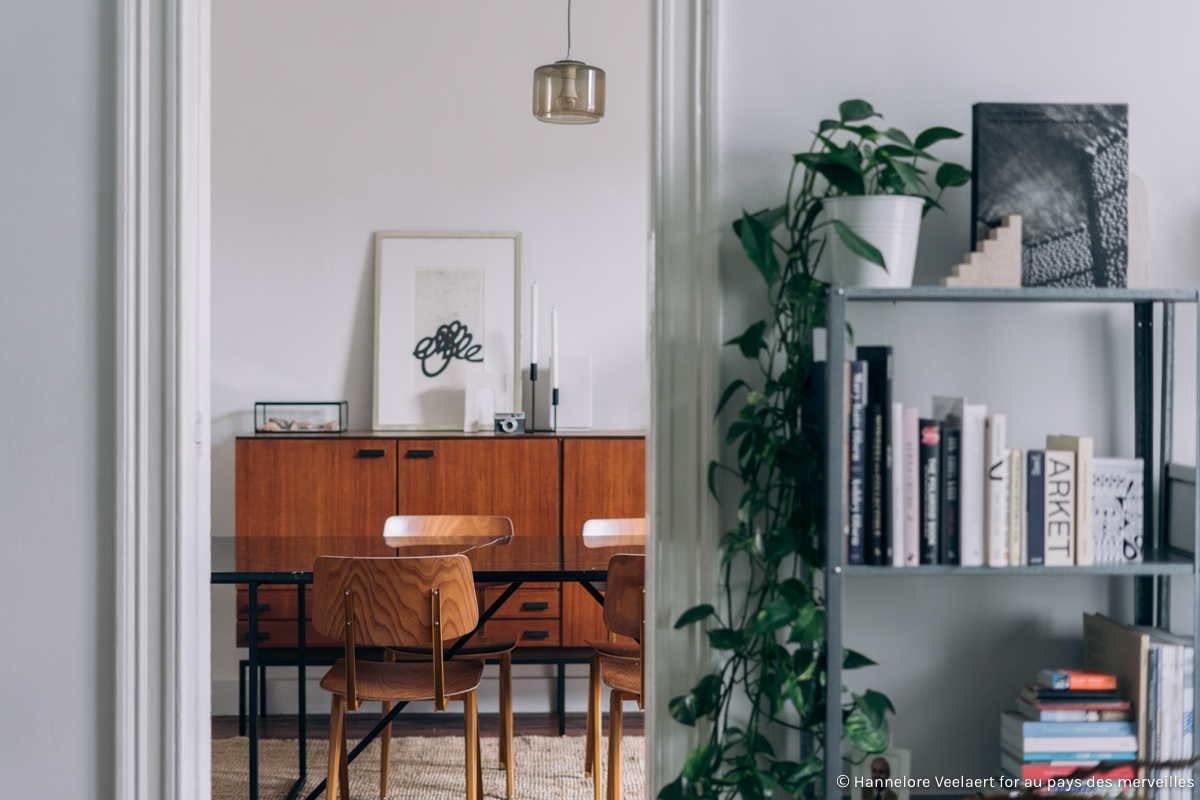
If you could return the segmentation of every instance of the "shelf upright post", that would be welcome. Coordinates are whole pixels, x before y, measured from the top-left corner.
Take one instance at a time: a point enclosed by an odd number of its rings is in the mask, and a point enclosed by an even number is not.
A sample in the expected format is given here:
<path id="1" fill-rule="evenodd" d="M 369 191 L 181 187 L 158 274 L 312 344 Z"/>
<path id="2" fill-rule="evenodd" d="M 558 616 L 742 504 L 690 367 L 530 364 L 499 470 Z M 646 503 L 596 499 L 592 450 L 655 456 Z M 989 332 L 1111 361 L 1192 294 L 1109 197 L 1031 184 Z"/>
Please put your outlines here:
<path id="1" fill-rule="evenodd" d="M 1174 340 L 1176 307 L 1174 302 L 1163 301 L 1162 306 L 1162 328 L 1160 392 L 1160 439 L 1158 512 L 1156 530 L 1156 547 L 1165 555 L 1169 542 L 1169 506 L 1170 484 L 1168 472 L 1173 453 Z M 1157 602 L 1156 624 L 1160 629 L 1170 630 L 1171 578 L 1164 575 L 1157 578 Z"/>
<path id="2" fill-rule="evenodd" d="M 843 539 L 842 499 L 846 489 L 841 478 L 843 471 L 842 459 L 844 388 L 843 383 L 846 303 L 845 288 L 831 286 L 828 296 L 827 314 L 826 401 L 825 439 L 826 453 L 825 554 L 826 714 L 824 733 L 825 800 L 842 800 L 842 788 L 838 786 L 837 779 L 841 773 L 841 750 L 842 728 L 841 720 L 843 583 L 842 545 Z"/>
<path id="3" fill-rule="evenodd" d="M 1192 584 L 1193 644 L 1200 644 L 1200 490 L 1194 493 L 1193 515 L 1192 570 L 1193 580 Z M 1200 456 L 1200 301 L 1200 296 L 1192 302 L 1197 302 L 1196 377 L 1193 409 L 1195 424 L 1195 453 Z M 1193 720 L 1198 705 L 1200 705 L 1200 670 L 1194 670 L 1193 685 Z M 1200 737 L 1193 736 L 1193 756 L 1200 755 Z M 1200 800 L 1200 780 L 1193 787 L 1193 800 Z M 1200 467 L 1200 457 L 1196 462 Z"/>
<path id="4" fill-rule="evenodd" d="M 1135 456 L 1143 459 L 1144 473 L 1143 496 L 1143 531 L 1151 534 L 1143 540 L 1152 542 L 1156 551 L 1157 542 L 1154 536 L 1152 511 L 1153 479 L 1153 302 L 1134 302 L 1134 327 Z M 1141 625 L 1154 625 L 1154 580 L 1150 577 L 1139 577 L 1135 579 L 1134 608 L 1135 623 Z"/>

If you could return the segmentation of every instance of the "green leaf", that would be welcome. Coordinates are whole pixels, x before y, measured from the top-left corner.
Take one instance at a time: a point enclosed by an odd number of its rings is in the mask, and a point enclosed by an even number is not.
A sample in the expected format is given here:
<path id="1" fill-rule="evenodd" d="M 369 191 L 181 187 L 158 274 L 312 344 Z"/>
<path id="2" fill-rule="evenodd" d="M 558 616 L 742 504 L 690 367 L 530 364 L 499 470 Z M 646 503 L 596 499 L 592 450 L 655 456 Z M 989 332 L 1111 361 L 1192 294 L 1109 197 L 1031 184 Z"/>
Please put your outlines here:
<path id="1" fill-rule="evenodd" d="M 775 753 L 773 747 L 767 739 L 760 733 L 756 732 L 752 748 L 748 748 L 753 752 L 762 752 L 774 757 Z"/>
<path id="2" fill-rule="evenodd" d="M 862 175 L 853 169 L 841 164 L 833 163 L 827 163 L 816 166 L 815 170 L 829 181 L 831 185 L 848 195 L 860 196 L 865 194 L 865 183 Z"/>
<path id="3" fill-rule="evenodd" d="M 707 631 L 709 637 L 710 645 L 716 649 L 721 650 L 736 650 L 741 647 L 744 641 L 744 635 L 741 630 L 729 629 L 711 629 Z"/>
<path id="4" fill-rule="evenodd" d="M 907 162 L 900 161 L 891 156 L 885 155 L 883 157 L 890 167 L 896 171 L 906 188 L 914 194 L 921 195 L 926 190 L 919 176 L 917 169 Z"/>
<path id="5" fill-rule="evenodd" d="M 820 121 L 818 131 L 819 133 L 823 133 L 829 130 L 835 130 L 840 127 L 840 123 L 835 120 L 826 119 Z"/>
<path id="6" fill-rule="evenodd" d="M 791 623 L 796 617 L 796 612 L 791 603 L 783 598 L 777 598 L 758 611 L 754 619 L 755 632 L 761 636 L 765 636 Z"/>
<path id="7" fill-rule="evenodd" d="M 684 800 L 685 796 L 681 777 L 663 787 L 657 796 L 657 800 Z"/>
<path id="8" fill-rule="evenodd" d="M 682 724 L 693 727 L 698 716 L 693 696 L 689 694 L 675 697 L 669 703 L 669 713 L 674 719 Z"/>
<path id="9" fill-rule="evenodd" d="M 768 286 L 772 286 L 779 279 L 780 267 L 775 252 L 775 245 L 770 230 L 759 217 L 744 212 L 739 229 L 739 234 L 745 253 L 758 268 Z"/>
<path id="10" fill-rule="evenodd" d="M 961 186 L 969 182 L 971 178 L 971 172 L 960 165 L 949 163 L 945 163 L 938 170 L 935 177 L 935 181 L 940 188 L 945 188 Z"/>
<path id="11" fill-rule="evenodd" d="M 675 624 L 676 630 L 704 619 L 715 613 L 713 606 L 708 604 L 701 604 L 689 609 L 682 614 Z"/>
<path id="12" fill-rule="evenodd" d="M 876 247 L 861 237 L 840 220 L 832 220 L 832 225 L 842 241 L 851 252 L 887 270 L 882 254 Z"/>
<path id="13" fill-rule="evenodd" d="M 720 414 L 725 405 L 739 388 L 750 388 L 748 383 L 741 379 L 737 379 L 730 384 L 724 391 L 721 396 L 716 409 L 715 416 Z"/>
<path id="14" fill-rule="evenodd" d="M 694 782 L 699 779 L 707 777 L 714 765 L 714 761 L 718 759 L 721 749 L 719 745 L 707 745 L 691 751 L 686 758 L 682 770 L 683 777 L 689 781 Z"/>
<path id="15" fill-rule="evenodd" d="M 885 161 L 884 156 L 897 157 L 921 158 L 932 161 L 937 161 L 937 158 L 919 149 L 901 144 L 889 144 L 878 147 L 875 151 L 877 161 Z"/>
<path id="16" fill-rule="evenodd" d="M 839 112 L 842 123 L 864 120 L 876 116 L 880 116 L 869 103 L 863 100 L 849 100 L 839 104 Z"/>
<path id="17" fill-rule="evenodd" d="M 729 340 L 724 344 L 729 345 L 737 344 L 745 357 L 751 359 L 756 358 L 759 352 L 766 347 L 764 336 L 767 324 L 764 319 L 754 323 L 740 336 Z"/>
<path id="18" fill-rule="evenodd" d="M 894 141 L 902 144 L 911 147 L 913 144 L 903 132 L 896 128 L 890 128 L 884 132 L 884 136 Z"/>
<path id="19" fill-rule="evenodd" d="M 885 719 L 879 722 L 871 720 L 863 710 L 856 706 L 846 717 L 843 723 L 843 735 L 853 745 L 867 753 L 877 753 L 886 750 L 889 744 L 890 736 L 890 730 Z"/>
<path id="20" fill-rule="evenodd" d="M 859 126 L 854 126 L 842 125 L 842 129 L 859 135 L 865 139 L 873 142 L 879 140 L 883 134 L 879 131 L 871 126 L 867 125 Z"/>
<path id="21" fill-rule="evenodd" d="M 796 619 L 793 624 L 789 642 L 796 643 L 805 643 L 824 639 L 825 629 L 825 612 L 813 605 L 798 611 Z"/>
<path id="22" fill-rule="evenodd" d="M 917 148 L 924 149 L 938 141 L 961 138 L 963 134 L 955 130 L 943 127 L 933 127 L 924 131 L 918 135 L 914 143 Z"/>
<path id="23" fill-rule="evenodd" d="M 844 649 L 843 664 L 843 669 L 855 669 L 873 665 L 877 663 L 864 655 L 850 649 Z"/>

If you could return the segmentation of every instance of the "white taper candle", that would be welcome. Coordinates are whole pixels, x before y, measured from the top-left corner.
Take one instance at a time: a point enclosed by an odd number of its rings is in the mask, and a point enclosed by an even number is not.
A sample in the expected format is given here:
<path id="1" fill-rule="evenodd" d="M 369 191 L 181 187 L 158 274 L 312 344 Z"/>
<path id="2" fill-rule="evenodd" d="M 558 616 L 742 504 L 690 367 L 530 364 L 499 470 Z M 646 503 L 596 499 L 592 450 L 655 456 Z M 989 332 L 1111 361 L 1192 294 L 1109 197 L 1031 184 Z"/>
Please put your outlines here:
<path id="1" fill-rule="evenodd" d="M 531 329 L 530 364 L 537 364 L 538 360 L 538 287 L 536 282 L 533 282 L 532 287 L 531 316 Z"/>
<path id="2" fill-rule="evenodd" d="M 559 389 L 559 355 L 558 318 L 557 309 L 552 306 L 551 313 L 551 389 Z"/>

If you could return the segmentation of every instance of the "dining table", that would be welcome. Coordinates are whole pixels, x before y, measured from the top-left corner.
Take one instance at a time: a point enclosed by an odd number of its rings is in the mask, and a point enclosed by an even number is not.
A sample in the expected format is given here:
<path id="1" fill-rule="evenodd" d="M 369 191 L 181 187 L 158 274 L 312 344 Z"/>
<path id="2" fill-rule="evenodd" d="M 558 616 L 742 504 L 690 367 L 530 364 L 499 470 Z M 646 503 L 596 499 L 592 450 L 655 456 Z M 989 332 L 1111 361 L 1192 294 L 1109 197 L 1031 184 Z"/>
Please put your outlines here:
<path id="1" fill-rule="evenodd" d="M 378 536 L 298 537 L 238 536 L 235 545 L 236 569 L 211 573 L 211 584 L 235 584 L 248 589 L 249 730 L 249 799 L 259 800 L 258 724 L 259 662 L 259 589 L 264 586 L 295 585 L 298 599 L 297 652 L 299 722 L 298 776 L 287 795 L 287 800 L 297 798 L 307 779 L 306 740 L 306 698 L 305 587 L 313 583 L 312 569 L 280 570 L 281 554 L 298 552 L 321 555 L 368 557 L 395 557 L 464 555 L 470 560 L 475 583 L 505 587 L 499 597 L 481 610 L 477 627 L 446 650 L 446 658 L 453 657 L 525 582 L 577 582 L 602 606 L 608 561 L 615 554 L 645 552 L 645 537 L 633 535 L 592 536 L 520 535 L 497 537 L 460 536 L 422 537 L 386 537 Z M 347 755 L 351 763 L 373 741 L 407 704 L 399 701 Z M 324 780 L 304 798 L 314 800 L 324 791 Z"/>

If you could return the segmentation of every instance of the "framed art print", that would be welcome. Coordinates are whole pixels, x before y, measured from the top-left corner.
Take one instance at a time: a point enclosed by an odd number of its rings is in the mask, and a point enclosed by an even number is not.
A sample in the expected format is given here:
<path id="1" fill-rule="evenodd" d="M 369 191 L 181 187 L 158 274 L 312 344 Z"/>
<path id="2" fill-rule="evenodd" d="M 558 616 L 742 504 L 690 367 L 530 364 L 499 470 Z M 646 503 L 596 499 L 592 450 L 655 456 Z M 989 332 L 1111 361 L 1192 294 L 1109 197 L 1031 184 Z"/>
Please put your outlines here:
<path id="1" fill-rule="evenodd" d="M 462 430 L 468 375 L 503 375 L 504 391 L 494 399 L 496 413 L 520 409 L 519 321 L 520 233 L 447 233 L 377 232 L 375 236 L 376 276 L 376 320 L 373 429 L 378 430 Z"/>

